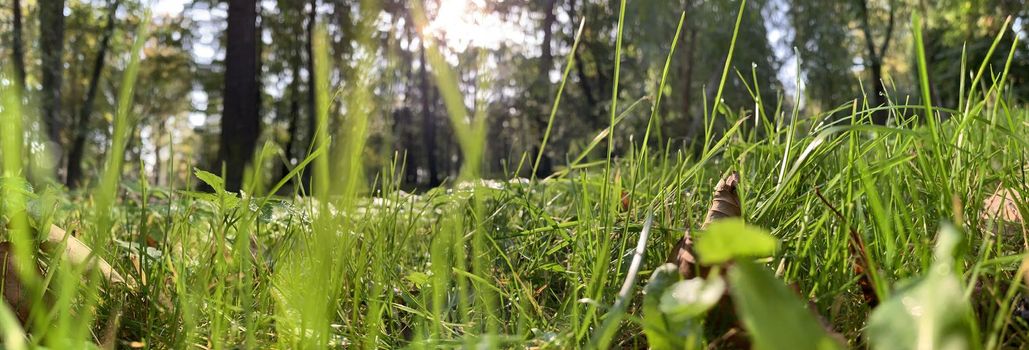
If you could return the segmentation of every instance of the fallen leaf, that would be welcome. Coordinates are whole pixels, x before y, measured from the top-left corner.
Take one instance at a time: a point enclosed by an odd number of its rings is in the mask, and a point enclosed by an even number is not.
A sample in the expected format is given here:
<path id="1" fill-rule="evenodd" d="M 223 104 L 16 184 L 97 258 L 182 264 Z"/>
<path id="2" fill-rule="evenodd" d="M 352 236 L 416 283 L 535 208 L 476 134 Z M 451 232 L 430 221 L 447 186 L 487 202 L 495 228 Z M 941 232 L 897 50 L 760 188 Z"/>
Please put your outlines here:
<path id="1" fill-rule="evenodd" d="M 1016 204 L 1022 201 L 1021 195 L 1017 192 L 1012 191 L 1004 188 L 999 188 L 984 201 L 984 208 L 983 217 L 989 219 L 999 219 L 1010 222 L 1023 222 L 1023 218 Z"/>
<path id="2" fill-rule="evenodd" d="M 1024 223 L 1022 215 L 1018 208 L 1018 203 L 1023 203 L 1023 199 L 1019 193 L 1006 188 L 998 187 L 996 191 L 984 200 L 983 209 L 980 215 L 980 219 L 985 223 L 993 223 L 993 229 L 1002 236 L 1013 236 L 1022 231 Z"/>
<path id="3" fill-rule="evenodd" d="M 871 266 L 868 252 L 862 236 L 852 227 L 848 227 L 849 233 L 849 239 L 848 250 L 850 254 L 854 259 L 852 269 L 855 275 L 860 276 L 857 283 L 865 302 L 870 308 L 874 308 L 879 305 L 879 298 L 875 288 L 874 280 L 871 275 L 874 271 Z M 835 207 L 821 194 L 820 190 L 816 186 L 815 191 L 817 196 L 835 215 L 842 222 L 846 221 L 841 212 Z"/>
<path id="4" fill-rule="evenodd" d="M 64 249 L 60 252 L 61 256 L 70 262 L 75 265 L 91 264 L 89 269 L 95 269 L 109 282 L 113 284 L 123 284 L 133 289 L 135 288 L 135 281 L 130 278 L 126 279 L 113 268 L 107 261 L 100 257 L 92 254 L 92 250 L 84 243 L 56 225 L 51 225 L 50 231 L 45 242 L 41 245 L 45 250 L 52 253 L 58 249 L 63 245 Z"/>
<path id="5" fill-rule="evenodd" d="M 708 311 L 704 321 L 704 332 L 707 339 L 712 340 L 712 344 L 717 344 L 721 347 L 736 348 L 750 348 L 750 343 L 746 333 L 742 331 L 739 321 L 735 314 L 733 304 L 727 293 L 723 290 L 722 296 L 712 309 Z M 741 215 L 741 208 L 737 190 L 740 178 L 736 172 L 730 172 L 727 176 L 719 181 L 715 187 L 712 201 L 700 229 L 704 230 L 715 221 L 730 217 L 737 217 Z M 681 276 L 687 280 L 708 275 L 709 267 L 698 265 L 698 256 L 694 248 L 693 236 L 687 228 L 682 239 L 677 243 L 667 261 L 676 266 Z"/>
<path id="6" fill-rule="evenodd" d="M 737 187 L 740 180 L 739 175 L 732 171 L 729 175 L 719 181 L 714 190 L 714 197 L 701 227 L 702 230 L 716 220 L 728 217 L 736 217 L 741 215 L 740 203 L 737 191 Z M 694 251 L 692 236 L 688 228 L 683 237 L 673 249 L 672 253 L 667 261 L 678 266 L 680 272 L 685 279 L 696 277 L 697 257 Z"/>
<path id="7" fill-rule="evenodd" d="M 15 314 L 19 322 L 24 325 L 28 319 L 31 311 L 32 301 L 26 288 L 22 280 L 18 275 L 18 266 L 15 261 L 13 253 L 13 245 L 9 242 L 0 242 L 0 273 L 2 273 L 2 282 L 3 296 L 4 300 Z"/>

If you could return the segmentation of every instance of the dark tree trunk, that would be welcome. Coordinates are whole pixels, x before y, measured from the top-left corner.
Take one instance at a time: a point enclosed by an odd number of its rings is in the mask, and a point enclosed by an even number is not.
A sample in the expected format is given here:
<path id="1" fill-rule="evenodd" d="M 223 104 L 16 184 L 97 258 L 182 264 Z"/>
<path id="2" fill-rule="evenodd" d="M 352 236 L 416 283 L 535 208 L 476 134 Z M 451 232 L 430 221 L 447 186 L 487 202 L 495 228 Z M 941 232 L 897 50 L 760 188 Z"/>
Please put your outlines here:
<path id="1" fill-rule="evenodd" d="M 592 106 L 597 106 L 597 99 L 594 95 L 594 91 L 591 82 L 590 77 L 586 74 L 583 60 L 581 56 L 585 49 L 584 45 L 580 45 L 578 51 L 574 55 L 574 63 L 578 82 L 588 105 L 590 107 L 588 113 L 591 117 L 594 115 Z M 569 17 L 576 26 L 583 20 L 577 15 L 577 1 L 571 0 L 568 4 L 568 9 Z M 574 42 L 574 36 L 570 39 Z M 585 37 L 581 39 L 579 40 L 585 40 Z M 571 42 L 568 46 L 572 46 Z"/>
<path id="2" fill-rule="evenodd" d="M 310 0 L 308 16 L 306 27 L 305 56 L 306 54 L 307 88 L 308 122 L 307 137 L 305 146 L 313 145 L 314 138 L 316 133 L 317 124 L 315 94 L 315 90 L 313 45 L 314 33 L 317 15 L 317 0 Z M 310 193 L 310 187 L 313 171 L 304 170 L 301 180 L 301 185 Z"/>
<path id="3" fill-rule="evenodd" d="M 286 161 L 280 172 L 280 177 L 284 177 L 291 171 L 295 157 L 295 144 L 298 138 L 296 136 L 299 130 L 300 114 L 300 71 L 299 62 L 294 61 L 291 65 L 292 75 L 292 80 L 289 86 L 289 120 L 287 130 L 287 138 L 284 149 Z"/>
<path id="4" fill-rule="evenodd" d="M 60 134 L 63 127 L 61 120 L 61 96 L 63 65 L 63 46 L 65 21 L 64 14 L 65 0 L 40 0 L 38 4 L 40 31 L 39 44 L 41 56 L 42 87 L 41 96 L 41 109 L 42 119 L 47 129 L 47 134 L 52 144 L 52 150 L 56 156 L 54 162 L 59 165 L 62 144 Z"/>
<path id="5" fill-rule="evenodd" d="M 414 148 L 412 142 L 417 135 L 415 131 L 413 114 L 410 108 L 402 107 L 393 111 L 393 133 L 397 136 L 395 140 L 395 149 L 401 151 L 399 155 L 404 160 L 403 165 L 403 176 L 402 183 L 406 185 L 417 185 L 417 168 L 410 150 Z"/>
<path id="6" fill-rule="evenodd" d="M 893 3 L 890 4 L 889 17 L 886 31 L 886 35 L 881 47 L 877 50 L 872 33 L 869 16 L 867 0 L 857 0 L 858 13 L 860 18 L 862 31 L 864 36 L 866 47 L 866 61 L 865 66 L 869 69 L 872 80 L 873 92 L 872 101 L 873 107 L 877 107 L 885 105 L 885 99 L 886 93 L 882 78 L 882 60 L 889 45 L 891 40 L 895 19 L 895 7 Z M 872 113 L 872 119 L 875 124 L 883 125 L 887 123 L 889 114 L 887 110 L 878 110 Z"/>
<path id="7" fill-rule="evenodd" d="M 224 165 L 226 190 L 237 191 L 241 188 L 245 168 L 253 154 L 260 131 L 260 123 L 258 111 L 259 94 L 258 83 L 257 21 L 256 0 L 230 0 L 228 12 L 227 41 L 225 62 L 224 99 L 219 152 L 219 164 Z"/>
<path id="8" fill-rule="evenodd" d="M 556 19 L 555 9 L 557 0 L 547 0 L 545 8 L 545 15 L 542 26 L 543 34 L 543 40 L 541 44 L 541 52 L 539 70 L 539 75 L 536 89 L 538 92 L 537 100 L 540 106 L 540 110 L 536 122 L 539 133 L 539 141 L 542 142 L 542 138 L 549 122 L 549 116 L 551 104 L 551 83 L 549 78 L 549 74 L 553 66 L 552 44 L 553 30 L 553 25 Z M 552 172 L 552 161 L 546 152 L 542 152 L 539 163 L 535 168 L 535 177 L 542 178 L 549 176 Z M 535 148 L 534 153 L 539 152 L 539 148 Z"/>
<path id="9" fill-rule="evenodd" d="M 21 0 L 13 0 L 12 9 L 13 13 L 12 48 L 16 78 L 16 81 L 20 90 L 24 89 L 25 79 L 26 74 L 25 69 L 22 28 L 22 19 Z"/>
<path id="10" fill-rule="evenodd" d="M 419 69 L 423 122 L 422 134 L 423 138 L 423 145 L 426 155 L 426 164 L 429 178 L 426 185 L 430 187 L 435 187 L 439 185 L 441 180 L 438 175 L 436 132 L 436 123 L 431 109 L 430 86 L 428 79 L 427 66 L 424 43 L 420 43 L 420 65 Z"/>
<path id="11" fill-rule="evenodd" d="M 693 74 L 695 63 L 696 39 L 698 30 L 689 25 L 684 34 L 686 43 L 686 47 L 682 54 L 686 57 L 680 66 L 683 71 L 681 79 L 683 85 L 682 90 L 682 115 L 686 122 L 687 127 L 686 134 L 691 136 L 696 134 L 697 127 L 702 124 L 699 118 L 692 118 L 691 114 L 691 110 L 693 103 L 692 97 L 693 87 Z"/>
<path id="12" fill-rule="evenodd" d="M 165 124 L 166 120 L 160 118 L 156 124 L 156 126 L 152 142 L 154 146 L 154 159 L 153 182 L 160 186 L 165 186 L 167 185 L 163 180 L 163 165 L 161 155 L 162 150 L 161 141 L 165 132 Z"/>
<path id="13" fill-rule="evenodd" d="M 597 99 L 594 95 L 593 88 L 589 77 L 585 71 L 585 66 L 583 61 L 581 55 L 585 50 L 584 45 L 580 45 L 578 50 L 582 51 L 574 54 L 574 63 L 579 84 L 587 103 L 587 106 L 593 106 L 597 105 Z M 573 23 L 580 23 L 582 19 L 577 14 L 577 1 L 571 0 L 568 5 L 569 18 L 571 19 Z M 588 113 L 592 116 L 593 114 L 593 108 L 590 108 Z M 574 36 L 570 39 L 574 42 Z M 573 45 L 569 42 L 569 46 Z M 584 38 L 579 40 L 584 40 Z"/>
<path id="14" fill-rule="evenodd" d="M 89 84 L 83 105 L 79 112 L 73 132 L 74 136 L 73 143 L 68 156 L 65 182 L 68 187 L 74 189 L 81 186 L 83 176 L 81 163 L 84 152 L 84 148 L 89 126 L 89 118 L 92 112 L 95 99 L 101 78 L 110 41 L 114 28 L 117 10 L 120 4 L 120 0 L 114 0 L 110 2 L 110 7 L 93 66 Z"/>

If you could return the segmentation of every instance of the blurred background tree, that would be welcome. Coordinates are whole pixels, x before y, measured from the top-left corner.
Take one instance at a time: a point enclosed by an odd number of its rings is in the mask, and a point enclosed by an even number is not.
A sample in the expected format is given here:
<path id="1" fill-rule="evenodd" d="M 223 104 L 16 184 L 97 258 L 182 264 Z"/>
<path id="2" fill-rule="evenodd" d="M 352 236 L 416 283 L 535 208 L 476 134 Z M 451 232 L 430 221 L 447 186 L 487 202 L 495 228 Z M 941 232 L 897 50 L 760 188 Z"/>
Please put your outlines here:
<path id="1" fill-rule="evenodd" d="M 124 172 L 131 178 L 141 175 L 162 186 L 183 186 L 193 165 L 220 173 L 223 163 L 231 188 L 239 188 L 245 167 L 262 167 L 268 182 L 285 175 L 308 154 L 314 132 L 314 91 L 311 35 L 315 22 L 325 23 L 330 36 L 331 86 L 340 94 L 331 107 L 330 133 L 335 140 L 347 139 L 348 98 L 360 76 L 372 76 L 369 136 L 363 157 L 370 176 L 398 159 L 405 188 L 426 189 L 456 178 L 462 158 L 430 66 L 426 62 L 426 40 L 436 41 L 458 77 L 468 105 L 485 102 L 489 122 L 484 171 L 490 177 L 528 176 L 545 129 L 577 26 L 585 20 L 585 29 L 537 177 L 563 169 L 609 121 L 618 0 L 422 0 L 430 23 L 424 28 L 416 27 L 408 0 L 162 0 L 152 7 L 151 37 L 146 42 L 133 116 L 137 119 Z M 1016 99 L 1029 99 L 1029 6 L 1018 0 L 961 1 L 867 0 L 749 0 L 722 102 L 751 116 L 758 112 L 774 122 L 799 108 L 802 116 L 827 111 L 866 95 L 870 106 L 888 103 L 918 103 L 908 17 L 917 11 L 927 18 L 926 41 L 934 104 L 957 108 L 960 77 L 978 68 L 1008 15 L 1011 30 L 995 52 L 985 79 L 1000 75 L 1008 52 L 1015 52 L 1008 79 Z M 33 106 L 34 152 L 50 156 L 47 178 L 74 189 L 92 183 L 108 143 L 116 93 L 133 34 L 148 6 L 138 0 L 11 0 L 0 8 L 0 54 L 25 87 L 26 103 Z M 629 1 L 620 78 L 619 113 L 641 98 L 641 107 L 630 111 L 616 131 L 616 154 L 623 154 L 642 139 L 655 95 L 662 94 L 659 127 L 651 145 L 697 150 L 702 144 L 704 109 L 710 111 L 739 7 L 739 1 Z M 670 70 L 670 83 L 660 92 L 656 87 L 682 11 L 687 17 Z M 251 164 L 253 151 L 268 142 L 276 152 L 262 164 Z M 359 65 L 363 57 L 375 57 L 369 72 Z M 872 122 L 889 124 L 886 113 L 877 113 Z M 962 52 L 968 57 L 965 72 L 960 67 Z M 1023 39 L 1013 49 L 1011 35 Z M 725 127 L 727 121 L 716 121 L 716 131 Z M 760 98 L 764 111 L 752 110 Z M 361 37 L 371 38 L 371 45 L 359 43 Z"/>

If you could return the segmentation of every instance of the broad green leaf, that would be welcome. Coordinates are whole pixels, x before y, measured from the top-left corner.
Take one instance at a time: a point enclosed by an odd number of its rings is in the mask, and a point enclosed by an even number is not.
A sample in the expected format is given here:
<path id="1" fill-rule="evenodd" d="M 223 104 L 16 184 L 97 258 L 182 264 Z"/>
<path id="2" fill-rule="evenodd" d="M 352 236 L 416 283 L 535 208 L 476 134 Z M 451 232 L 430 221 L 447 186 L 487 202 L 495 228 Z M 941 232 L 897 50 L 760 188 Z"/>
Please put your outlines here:
<path id="1" fill-rule="evenodd" d="M 714 275 L 706 279 L 698 277 L 677 282 L 668 288 L 662 295 L 660 307 L 665 314 L 674 319 L 682 319 L 698 317 L 702 315 L 714 306 L 725 293 L 726 285 L 721 276 Z"/>
<path id="2" fill-rule="evenodd" d="M 708 265 L 723 263 L 737 258 L 769 256 L 773 254 L 777 247 L 777 241 L 767 230 L 754 226 L 748 225 L 738 218 L 718 220 L 709 225 L 707 229 L 700 233 L 697 238 L 694 246 L 697 252 L 701 264 Z"/>
<path id="3" fill-rule="evenodd" d="M 872 349 L 981 349 L 970 303 L 964 298 L 962 284 L 955 271 L 954 254 L 962 242 L 960 234 L 951 226 L 945 224 L 939 232 L 934 254 L 935 260 L 928 273 L 924 276 L 904 282 L 905 287 L 873 311 L 866 331 Z"/>
<path id="4" fill-rule="evenodd" d="M 212 202 L 222 207 L 222 209 L 231 209 L 236 208 L 239 204 L 240 200 L 235 193 L 229 192 L 225 190 L 224 180 L 219 176 L 203 170 L 195 169 L 195 176 L 203 182 L 211 187 L 219 195 Z M 241 190 L 240 194 L 244 194 Z"/>
<path id="5" fill-rule="evenodd" d="M 425 273 L 416 271 L 411 273 L 406 276 L 406 279 L 413 283 L 413 284 L 419 288 L 426 285 L 431 281 L 431 277 Z"/>
<path id="6" fill-rule="evenodd" d="M 665 293 L 682 278 L 674 264 L 666 263 L 659 267 L 653 272 L 649 281 L 644 290 L 642 327 L 647 339 L 648 345 L 653 349 L 684 349 L 689 342 L 693 348 L 699 348 L 701 344 L 702 329 L 700 320 L 673 321 L 669 316 L 662 311 L 662 300 Z"/>
<path id="7" fill-rule="evenodd" d="M 793 349 L 797 350 L 820 349 L 841 349 L 840 344 L 824 330 L 811 312 L 805 307 L 804 303 L 779 280 L 764 268 L 748 261 L 737 261 L 729 270 L 730 291 L 738 314 L 757 349 Z"/>
<path id="8" fill-rule="evenodd" d="M 185 191 L 181 190 L 179 191 L 175 191 L 179 194 L 186 196 L 191 197 L 198 200 L 205 201 L 209 202 L 213 204 L 218 202 L 219 197 L 213 194 L 193 191 Z"/>
<path id="9" fill-rule="evenodd" d="M 198 169 L 194 169 L 195 176 L 216 191 L 221 192 L 225 190 L 224 181 L 221 177 L 213 173 Z"/>

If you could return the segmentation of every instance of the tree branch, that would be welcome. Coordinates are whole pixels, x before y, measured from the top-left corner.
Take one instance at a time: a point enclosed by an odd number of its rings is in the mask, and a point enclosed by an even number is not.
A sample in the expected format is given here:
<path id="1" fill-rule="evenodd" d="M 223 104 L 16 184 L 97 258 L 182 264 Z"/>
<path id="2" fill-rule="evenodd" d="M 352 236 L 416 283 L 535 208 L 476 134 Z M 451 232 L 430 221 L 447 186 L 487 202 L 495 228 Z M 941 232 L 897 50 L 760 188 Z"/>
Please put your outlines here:
<path id="1" fill-rule="evenodd" d="M 892 0 L 889 2 L 890 6 L 888 20 L 885 36 L 884 40 L 878 51 L 878 55 L 881 57 L 885 56 L 890 44 L 895 26 L 896 4 L 895 0 Z"/>

